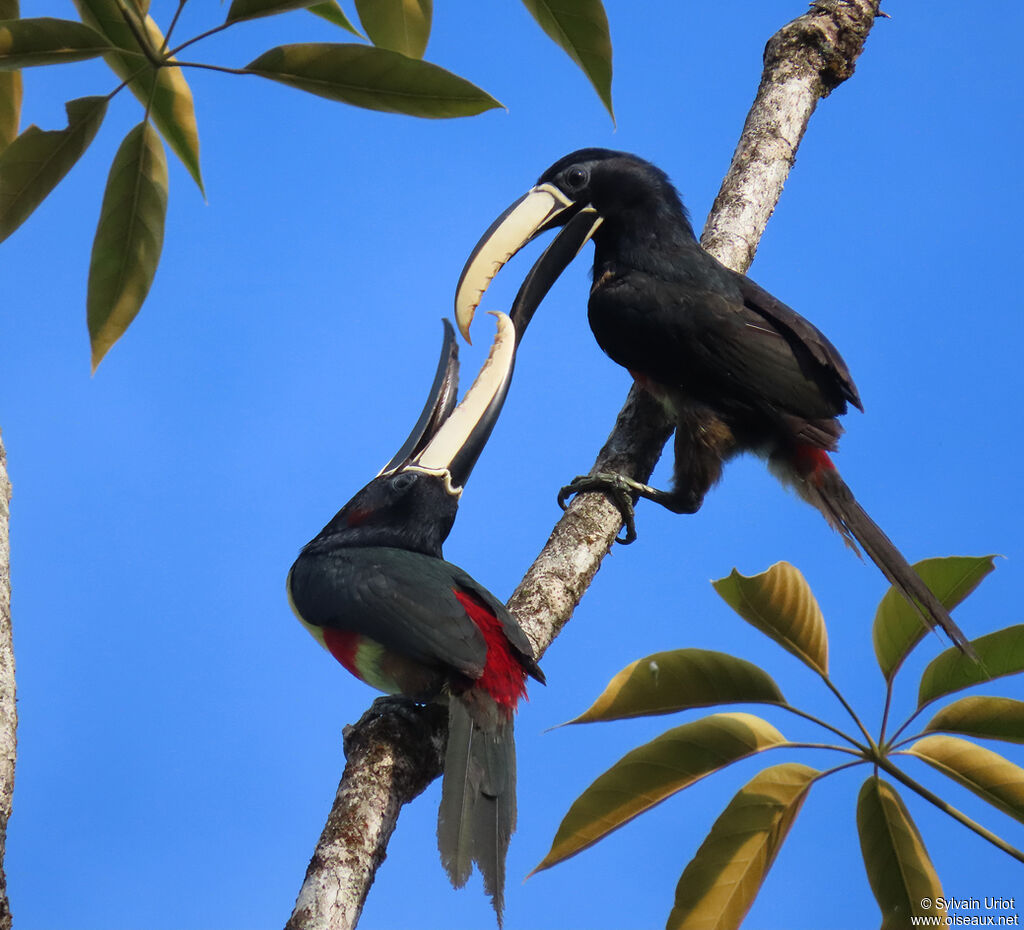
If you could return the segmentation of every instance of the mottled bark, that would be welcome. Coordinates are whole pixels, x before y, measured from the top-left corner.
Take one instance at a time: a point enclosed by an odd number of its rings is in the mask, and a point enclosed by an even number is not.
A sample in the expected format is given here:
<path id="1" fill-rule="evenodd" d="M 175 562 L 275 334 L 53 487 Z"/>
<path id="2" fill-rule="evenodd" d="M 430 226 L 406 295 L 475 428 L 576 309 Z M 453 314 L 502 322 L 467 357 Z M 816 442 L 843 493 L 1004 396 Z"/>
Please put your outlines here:
<path id="1" fill-rule="evenodd" d="M 850 75 L 878 12 L 878 0 L 818 0 L 809 12 L 784 27 L 768 41 L 760 87 L 702 237 L 703 245 L 728 266 L 744 271 L 752 261 L 761 235 L 779 197 L 801 139 L 817 103 Z M 445 720 L 431 709 L 422 709 L 423 727 L 391 731 L 359 740 L 347 739 L 348 762 L 330 820 L 308 870 L 289 928 L 308 930 L 345 930 L 354 926 L 402 804 L 417 796 L 442 769 Z M 542 654 L 570 618 L 622 526 L 619 511 L 601 494 L 588 493 L 575 497 L 508 603 Z M 634 387 L 591 471 L 617 471 L 646 482 L 672 429 L 656 403 Z M 422 768 L 406 765 L 411 781 L 393 777 L 394 766 L 403 758 L 420 760 Z M 353 784 L 365 789 L 362 805 L 351 806 Z M 379 782 L 372 773 L 382 757 L 390 760 Z M 349 837 L 353 847 L 339 852 L 336 845 Z"/>
<path id="2" fill-rule="evenodd" d="M 286 930 L 320 930 L 355 927 L 377 868 L 383 860 L 402 805 L 419 795 L 442 771 L 446 734 L 446 711 L 438 705 L 404 708 L 401 713 L 387 711 L 386 699 L 375 705 L 353 726 L 345 728 L 344 739 L 347 762 L 333 806 L 316 848 Z"/>
<path id="3" fill-rule="evenodd" d="M 7 893 L 5 872 L 3 867 L 6 843 L 7 825 L 11 813 L 16 755 L 16 739 L 17 717 L 15 686 L 15 668 L 10 607 L 10 581 L 9 510 L 11 488 L 6 469 L 6 454 L 0 437 L 0 930 L 11 930 L 11 915 Z"/>

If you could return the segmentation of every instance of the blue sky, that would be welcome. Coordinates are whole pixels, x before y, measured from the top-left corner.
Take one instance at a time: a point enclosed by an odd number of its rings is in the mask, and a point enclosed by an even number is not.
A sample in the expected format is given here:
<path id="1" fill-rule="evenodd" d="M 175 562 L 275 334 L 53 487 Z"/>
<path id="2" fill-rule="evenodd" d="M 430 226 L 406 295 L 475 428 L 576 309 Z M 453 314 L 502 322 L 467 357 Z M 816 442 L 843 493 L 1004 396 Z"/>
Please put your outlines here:
<path id="1" fill-rule="evenodd" d="M 88 256 L 110 158 L 141 110 L 126 93 L 117 97 L 93 146 L 55 193 L 0 250 L 5 313 L 0 355 L 0 421 L 13 482 L 12 569 L 21 730 L 6 872 L 17 927 L 269 929 L 285 923 L 342 772 L 341 731 L 375 696 L 321 651 L 288 612 L 283 579 L 297 551 L 394 452 L 421 407 L 462 263 L 481 231 L 557 157 L 586 144 L 633 150 L 668 170 L 700 226 L 719 186 L 756 87 L 765 39 L 806 7 L 801 2 L 610 4 L 617 128 L 583 77 L 517 4 L 438 3 L 427 58 L 477 82 L 509 107 L 468 120 L 431 122 L 359 111 L 255 79 L 192 71 L 208 203 L 172 155 L 167 236 L 155 284 L 139 318 L 91 379 L 84 309 Z M 860 500 L 912 560 L 944 554 L 1003 554 L 996 572 L 955 616 L 971 637 L 1021 621 L 1020 296 L 1012 269 L 1019 267 L 1020 9 L 1001 3 L 976 16 L 951 2 L 894 3 L 873 31 L 854 78 L 819 106 L 750 274 L 822 328 L 847 358 L 867 411 L 849 414 L 838 464 Z M 698 515 L 684 518 L 642 503 L 637 544 L 616 548 L 543 665 L 549 686 L 535 686 L 518 719 L 520 825 L 508 858 L 507 930 L 613 930 L 664 925 L 678 875 L 735 789 L 783 753 L 740 764 L 686 791 L 565 864 L 520 883 L 546 852 L 559 820 L 582 789 L 628 749 L 693 715 L 546 731 L 581 711 L 624 664 L 654 651 L 691 645 L 733 653 L 765 665 L 792 702 L 842 721 L 828 694 L 801 665 L 736 618 L 707 583 L 736 567 L 749 575 L 785 558 L 804 571 L 826 612 L 835 680 L 868 719 L 878 721 L 883 694 L 868 631 L 885 580 L 851 555 L 815 512 L 779 487 L 756 459 L 733 463 Z M 590 466 L 628 389 L 628 375 L 601 355 L 585 323 L 587 263 L 582 257 L 563 277 L 530 327 L 503 417 L 471 480 L 445 555 L 506 598 L 550 533 L 558 487 Z M 863 767 L 815 786 L 746 926 L 864 928 L 879 919 L 861 864 L 854 820 Z M 449 888 L 435 852 L 437 783 L 404 812 L 364 912 L 363 929 L 491 927 L 493 918 L 477 877 L 460 893 Z M 907 798 L 949 896 L 1015 895 L 1022 867 L 917 798 Z M 303 12 L 240 26 L 195 48 L 195 57 L 239 67 L 275 43 L 347 38 Z M 108 91 L 115 83 L 99 62 L 26 72 L 24 121 L 61 128 L 64 99 Z M 919 764 L 912 774 L 1020 848 L 1024 828 Z M 912 706 L 917 673 L 945 645 L 931 636 L 914 656 L 896 688 L 899 707 Z M 492 310 L 507 305 L 530 259 L 507 268 L 486 298 Z M 178 29 L 183 38 L 208 27 L 207 4 L 191 3 Z M 72 16 L 70 4 L 24 1 L 23 15 Z M 818 738 L 793 717 L 766 714 L 788 737 Z M 487 338 L 462 351 L 466 384 L 483 359 Z M 1021 681 L 1010 678 L 980 692 L 1024 698 Z M 788 756 L 823 768 L 836 762 L 808 752 Z M 166 24 L 174 4 L 153 0 L 157 21 Z M 1022 765 L 1019 746 L 992 746 Z"/>

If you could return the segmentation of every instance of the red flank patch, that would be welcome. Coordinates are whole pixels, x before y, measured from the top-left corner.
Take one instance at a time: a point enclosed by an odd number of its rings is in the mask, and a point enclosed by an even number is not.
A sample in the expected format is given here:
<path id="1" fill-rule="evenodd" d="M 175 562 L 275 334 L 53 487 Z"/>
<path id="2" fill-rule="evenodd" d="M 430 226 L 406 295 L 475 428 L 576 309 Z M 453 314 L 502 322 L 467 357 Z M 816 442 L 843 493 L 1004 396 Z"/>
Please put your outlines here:
<path id="1" fill-rule="evenodd" d="M 476 684 L 511 714 L 518 702 L 526 694 L 525 673 L 505 635 L 500 621 L 487 606 L 471 594 L 457 589 L 452 589 L 455 596 L 484 636 L 487 647 L 487 655 L 483 673 Z"/>

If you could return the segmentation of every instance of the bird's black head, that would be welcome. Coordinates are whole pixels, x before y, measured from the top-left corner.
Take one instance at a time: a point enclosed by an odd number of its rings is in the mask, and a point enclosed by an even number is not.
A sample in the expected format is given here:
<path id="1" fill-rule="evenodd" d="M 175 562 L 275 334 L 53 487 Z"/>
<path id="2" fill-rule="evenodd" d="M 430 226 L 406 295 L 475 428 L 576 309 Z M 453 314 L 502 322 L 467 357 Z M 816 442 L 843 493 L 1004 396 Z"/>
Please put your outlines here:
<path id="1" fill-rule="evenodd" d="M 651 270 L 673 251 L 697 242 L 689 218 L 674 186 L 662 170 L 635 155 L 599 148 L 584 148 L 559 159 L 541 175 L 536 185 L 500 215 L 482 236 L 467 261 L 458 284 L 455 303 L 457 323 L 466 338 L 476 308 L 494 275 L 517 251 L 541 233 L 561 226 L 561 230 L 529 272 L 510 313 L 519 339 L 536 308 L 560 274 L 591 237 L 596 245 L 595 270 L 612 261 L 642 270 Z"/>
<path id="2" fill-rule="evenodd" d="M 451 493 L 444 476 L 411 469 L 401 469 L 395 472 L 379 476 L 358 492 L 305 548 L 303 552 L 313 552 L 342 547 L 387 547 L 403 549 L 441 558 L 443 543 L 449 534 L 455 521 L 459 502 L 458 495 Z"/>
<path id="3" fill-rule="evenodd" d="M 515 331 L 508 317 L 497 313 L 498 330 L 490 352 L 475 381 L 457 406 L 458 356 L 453 327 L 446 319 L 442 350 L 430 395 L 410 435 L 380 473 L 354 496 L 305 548 L 303 554 L 321 553 L 339 547 L 393 547 L 442 558 L 442 546 L 453 526 L 462 490 L 501 412 L 514 367 Z"/>
<path id="4" fill-rule="evenodd" d="M 632 154 L 600 148 L 584 148 L 565 156 L 557 161 L 539 177 L 537 187 L 548 183 L 557 188 L 579 209 L 589 204 L 604 221 L 593 237 L 598 240 L 612 227 L 633 216 L 641 225 L 673 228 L 681 225 L 692 239 L 693 235 L 688 214 L 668 176 L 658 167 Z M 568 216 L 556 225 L 564 225 Z M 572 211 L 570 207 L 559 218 Z"/>

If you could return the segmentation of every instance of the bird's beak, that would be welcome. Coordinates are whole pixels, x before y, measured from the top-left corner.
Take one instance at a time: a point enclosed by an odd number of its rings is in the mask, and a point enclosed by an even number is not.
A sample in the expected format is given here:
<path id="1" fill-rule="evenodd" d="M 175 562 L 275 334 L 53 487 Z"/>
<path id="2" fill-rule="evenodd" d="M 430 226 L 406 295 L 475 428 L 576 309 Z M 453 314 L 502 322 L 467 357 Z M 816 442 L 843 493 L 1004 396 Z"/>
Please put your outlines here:
<path id="1" fill-rule="evenodd" d="M 452 412 L 455 405 L 458 388 L 459 367 L 458 348 L 452 324 L 447 319 L 443 319 L 443 342 L 437 370 L 426 402 L 420 416 L 405 442 L 376 477 L 393 472 L 406 465 L 421 452 Z"/>
<path id="2" fill-rule="evenodd" d="M 603 220 L 592 206 L 572 200 L 553 185 L 545 183 L 534 187 L 502 213 L 485 232 L 473 250 L 460 276 L 455 299 L 456 321 L 463 336 L 470 342 L 469 330 L 475 311 L 492 279 L 510 258 L 540 233 L 559 226 L 564 227 L 531 270 L 514 303 L 512 319 L 519 340 L 534 311 L 560 274 L 597 229 Z"/>
<path id="3" fill-rule="evenodd" d="M 491 433 L 503 406 L 513 372 L 516 340 L 515 329 L 508 315 L 496 312 L 497 332 L 489 354 L 474 382 L 458 406 L 454 406 L 458 375 L 457 349 L 452 325 L 445 319 L 445 334 L 441 357 L 430 396 L 414 429 L 402 447 L 377 477 L 401 470 L 414 470 L 443 477 L 449 494 L 459 495 Z"/>

